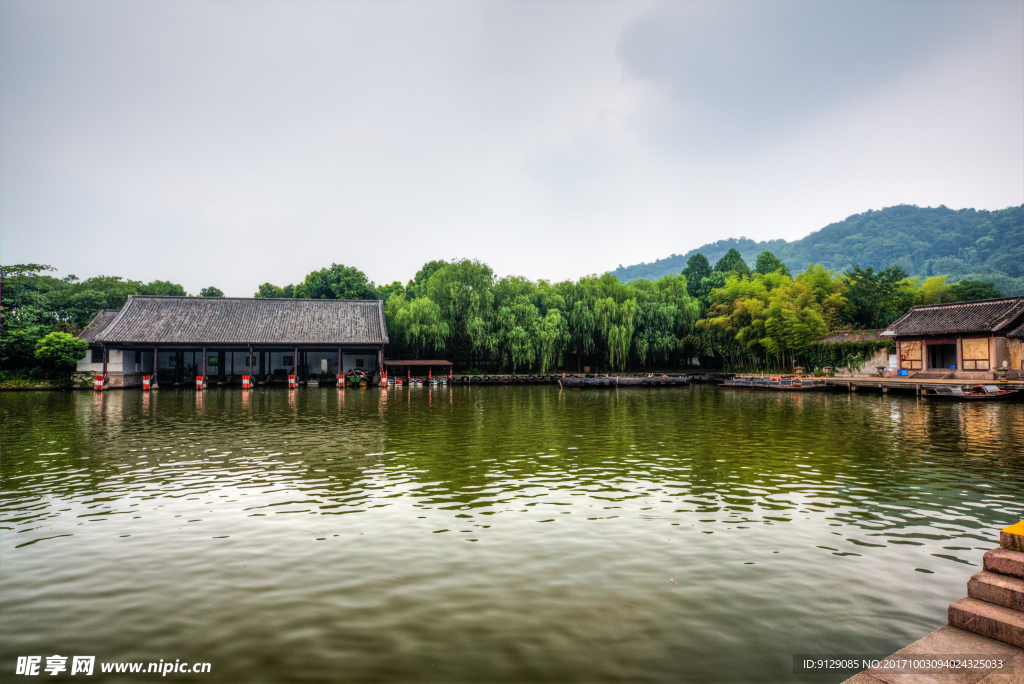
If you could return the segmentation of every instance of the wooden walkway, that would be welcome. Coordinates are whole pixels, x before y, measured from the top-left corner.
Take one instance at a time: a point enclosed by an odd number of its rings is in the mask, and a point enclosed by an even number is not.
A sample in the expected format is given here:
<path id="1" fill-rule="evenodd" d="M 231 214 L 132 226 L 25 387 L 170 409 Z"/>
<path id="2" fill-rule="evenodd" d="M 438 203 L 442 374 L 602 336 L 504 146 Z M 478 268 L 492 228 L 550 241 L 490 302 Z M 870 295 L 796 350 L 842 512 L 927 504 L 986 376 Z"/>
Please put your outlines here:
<path id="1" fill-rule="evenodd" d="M 829 386 L 846 389 L 850 392 L 856 392 L 860 390 L 873 390 L 887 393 L 891 390 L 913 393 L 920 396 L 922 388 L 932 386 L 958 386 L 982 384 L 999 386 L 1004 389 L 1024 389 L 1024 383 L 1017 381 L 996 381 L 992 380 L 978 381 L 971 381 L 960 379 L 934 379 L 890 378 L 827 378 L 826 381 Z"/>

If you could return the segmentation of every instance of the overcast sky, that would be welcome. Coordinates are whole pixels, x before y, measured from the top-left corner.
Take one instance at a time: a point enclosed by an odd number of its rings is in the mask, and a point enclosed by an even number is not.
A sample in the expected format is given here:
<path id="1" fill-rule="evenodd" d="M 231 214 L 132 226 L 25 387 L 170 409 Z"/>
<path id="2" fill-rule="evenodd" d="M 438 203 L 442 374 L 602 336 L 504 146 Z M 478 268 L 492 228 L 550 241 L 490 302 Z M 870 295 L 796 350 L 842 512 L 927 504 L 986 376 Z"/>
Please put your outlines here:
<path id="1" fill-rule="evenodd" d="M 857 212 L 899 204 L 997 209 L 1021 203 L 1024 190 L 1024 1 L 699 2 L 19 2 L 0 4 L 0 250 L 3 263 L 42 262 L 83 278 L 100 274 L 180 282 L 192 293 L 214 284 L 230 295 L 251 296 L 261 281 L 285 285 L 333 262 L 356 266 L 377 283 L 408 280 L 430 258 L 478 257 L 502 274 L 559 280 L 667 256 L 720 238 L 795 239 Z"/>

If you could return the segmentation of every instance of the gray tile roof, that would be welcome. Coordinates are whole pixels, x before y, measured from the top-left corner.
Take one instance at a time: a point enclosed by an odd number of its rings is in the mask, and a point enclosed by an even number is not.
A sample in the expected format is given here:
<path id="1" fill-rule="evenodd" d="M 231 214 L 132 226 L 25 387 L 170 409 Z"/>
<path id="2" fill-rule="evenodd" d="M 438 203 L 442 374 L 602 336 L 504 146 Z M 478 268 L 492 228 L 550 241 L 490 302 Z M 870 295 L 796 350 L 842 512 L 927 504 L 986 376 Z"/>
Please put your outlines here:
<path id="1" fill-rule="evenodd" d="M 1004 332 L 1016 325 L 1024 314 L 1024 297 L 1007 298 L 948 304 L 914 307 L 890 326 L 889 330 L 897 336 L 990 332 Z"/>
<path id="2" fill-rule="evenodd" d="M 90 322 L 78 335 L 78 337 L 85 340 L 91 344 L 97 343 L 97 335 L 116 317 L 120 310 L 116 309 L 101 309 Z"/>
<path id="3" fill-rule="evenodd" d="M 1008 333 L 1007 332 L 1007 337 L 1020 339 L 1024 339 L 1024 323 L 1023 323 L 1015 329 Z"/>
<path id="4" fill-rule="evenodd" d="M 283 345 L 322 344 L 326 346 L 345 344 L 386 344 L 388 340 L 382 302 L 378 300 L 331 300 L 130 296 L 125 305 L 95 338 L 108 344 L 124 343 L 183 344 L 279 344 Z"/>
<path id="5" fill-rule="evenodd" d="M 883 330 L 879 329 L 875 330 L 842 330 L 834 331 L 814 342 L 818 344 L 835 344 L 847 342 L 876 341 L 884 341 L 891 338 L 884 338 L 880 336 Z"/>

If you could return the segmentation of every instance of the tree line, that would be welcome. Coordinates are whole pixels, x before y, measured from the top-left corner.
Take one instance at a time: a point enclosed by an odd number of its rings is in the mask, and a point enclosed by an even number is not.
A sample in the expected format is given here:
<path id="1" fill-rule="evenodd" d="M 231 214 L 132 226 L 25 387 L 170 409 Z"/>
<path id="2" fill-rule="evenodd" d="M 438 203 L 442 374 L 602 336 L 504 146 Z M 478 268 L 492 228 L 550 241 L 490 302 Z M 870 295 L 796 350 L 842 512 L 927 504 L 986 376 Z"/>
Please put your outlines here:
<path id="1" fill-rule="evenodd" d="M 27 377 L 45 378 L 66 375 L 85 352 L 87 345 L 75 337 L 101 309 L 119 309 L 131 295 L 189 296 L 180 284 L 158 280 L 147 283 L 109 276 L 102 276 L 81 280 L 74 275 L 58 278 L 47 274 L 57 269 L 46 264 L 19 264 L 0 267 L 0 379 Z M 200 296 L 222 297 L 224 293 L 214 286 L 201 290 Z"/>
<path id="2" fill-rule="evenodd" d="M 734 370 L 781 369 L 814 364 L 813 342 L 833 330 L 884 328 L 913 305 L 1001 297 L 990 282 L 966 281 L 948 284 L 944 276 L 911 277 L 897 264 L 879 271 L 856 267 L 839 274 L 813 264 L 796 276 L 768 249 L 759 253 L 752 269 L 733 248 L 712 265 L 700 252 L 690 257 L 681 273 L 623 282 L 610 273 L 555 283 L 516 276 L 497 277 L 488 265 L 472 259 L 428 261 L 408 282 L 376 286 L 357 268 L 338 264 L 310 273 L 297 285 L 260 284 L 256 297 L 351 299 L 382 299 L 390 338 L 389 358 L 445 358 L 464 370 L 548 373 L 554 370 L 649 371 L 699 366 Z M 52 277 L 46 264 L 3 266 L 0 374 L 11 375 L 66 373 L 86 347 L 74 337 L 100 309 L 119 309 L 130 294 L 187 296 L 183 286 L 160 280 L 147 283 L 106 276 L 86 279 Z M 205 287 L 200 296 L 224 296 L 220 289 Z"/>
<path id="3" fill-rule="evenodd" d="M 388 354 L 391 358 L 444 358 L 468 370 L 536 371 L 593 369 L 647 371 L 698 366 L 741 370 L 810 366 L 823 355 L 814 351 L 813 342 L 833 330 L 884 328 L 914 305 L 985 299 L 1003 296 L 989 283 L 966 279 L 949 285 L 944 276 L 912 277 L 898 264 L 879 270 L 855 266 L 840 274 L 813 264 L 796 276 L 770 251 L 762 250 L 751 269 L 736 249 L 730 249 L 713 265 L 700 252 L 690 257 L 681 273 L 623 282 L 610 273 L 556 283 L 513 276 L 497 278 L 490 267 L 476 260 L 430 261 L 409 281 L 376 287 L 359 269 L 336 264 L 309 274 L 301 284 L 279 287 L 267 282 L 259 287 L 256 297 L 315 297 L 383 300 L 390 339 Z"/>

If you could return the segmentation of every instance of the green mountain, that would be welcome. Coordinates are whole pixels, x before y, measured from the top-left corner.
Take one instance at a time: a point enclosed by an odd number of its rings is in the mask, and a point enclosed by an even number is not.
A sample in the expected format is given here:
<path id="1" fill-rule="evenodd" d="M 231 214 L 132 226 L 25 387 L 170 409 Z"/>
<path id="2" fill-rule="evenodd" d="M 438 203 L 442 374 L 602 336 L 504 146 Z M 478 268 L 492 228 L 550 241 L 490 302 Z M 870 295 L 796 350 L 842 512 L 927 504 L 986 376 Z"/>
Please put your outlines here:
<path id="1" fill-rule="evenodd" d="M 842 272 L 855 265 L 880 269 L 896 264 L 913 276 L 947 275 L 949 282 L 970 279 L 991 282 L 1005 295 L 1024 295 L 1024 205 L 994 211 L 967 209 L 953 210 L 946 207 L 922 208 L 911 205 L 901 205 L 854 215 L 840 222 L 831 224 L 799 240 L 789 242 L 781 240 L 759 242 L 742 237 L 716 241 L 683 254 L 625 267 L 621 266 L 610 272 L 621 280 L 652 279 L 681 272 L 692 255 L 701 252 L 714 264 L 731 248 L 736 248 L 751 266 L 759 252 L 767 249 L 784 261 L 794 274 L 803 271 L 811 263 L 823 265 L 830 270 Z"/>

